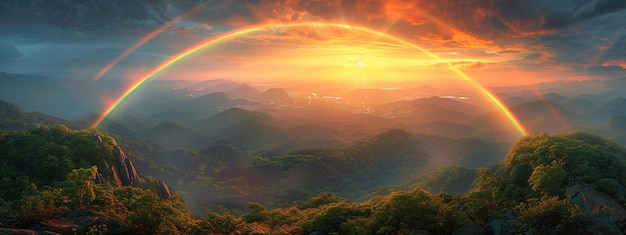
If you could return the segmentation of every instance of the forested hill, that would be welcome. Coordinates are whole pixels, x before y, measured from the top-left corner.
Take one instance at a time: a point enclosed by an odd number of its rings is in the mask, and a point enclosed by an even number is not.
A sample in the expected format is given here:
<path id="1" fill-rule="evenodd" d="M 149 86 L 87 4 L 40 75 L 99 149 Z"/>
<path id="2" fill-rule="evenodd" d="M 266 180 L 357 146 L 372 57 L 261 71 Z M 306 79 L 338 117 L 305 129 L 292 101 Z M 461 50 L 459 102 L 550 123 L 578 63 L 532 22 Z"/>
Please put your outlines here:
<path id="1" fill-rule="evenodd" d="M 52 232 L 67 234 L 74 232 L 78 234 L 98 234 L 109 231 L 116 233 L 154 233 L 161 230 L 176 233 L 184 229 L 190 218 L 190 212 L 177 195 L 172 195 L 165 183 L 149 178 L 139 178 L 132 160 L 123 151 L 112 137 L 95 130 L 72 130 L 62 124 L 53 126 L 42 126 L 26 131 L 0 131 L 0 200 L 0 234 L 10 234 L 22 232 L 18 229 L 26 229 L 41 233 Z"/>
<path id="2" fill-rule="evenodd" d="M 24 112 L 17 106 L 11 103 L 0 100 L 0 130 L 27 130 L 36 127 L 36 126 L 62 124 L 74 128 L 78 128 L 80 126 L 70 121 L 48 115 L 38 112 Z"/>
<path id="3" fill-rule="evenodd" d="M 135 179 L 130 168 L 124 170 L 137 181 L 119 184 L 112 166 L 121 167 L 119 156 L 134 157 L 132 151 L 124 154 L 113 137 L 95 130 L 73 130 L 61 125 L 39 127 L 23 131 L 0 131 L 0 140 L 0 233 L 14 233 L 23 231 L 92 234 L 312 234 L 409 234 L 427 231 L 433 234 L 476 234 L 499 231 L 504 234 L 620 234 L 626 230 L 626 150 L 610 140 L 582 132 L 554 135 L 540 134 L 524 137 L 514 144 L 501 163 L 493 167 L 480 169 L 469 191 L 455 195 L 428 192 L 418 187 L 394 191 L 357 203 L 327 192 L 279 208 L 248 201 L 246 209 L 234 214 L 218 210 L 193 216 L 178 194 L 167 196 L 159 195 L 159 183 L 147 174 Z M 329 191 L 336 187 L 361 191 L 356 183 L 372 174 L 399 177 L 409 173 L 397 170 L 421 167 L 409 163 L 423 160 L 424 149 L 415 144 L 415 136 L 401 130 L 391 130 L 380 135 L 362 140 L 344 149 L 302 149 L 280 156 L 250 162 L 246 167 L 258 172 L 274 172 L 263 178 L 280 185 L 301 176 L 293 171 L 311 164 L 321 171 L 308 173 L 329 181 L 339 171 L 357 172 L 350 178 L 336 182 L 327 182 Z M 246 160 L 245 154 L 227 145 L 218 145 L 205 151 L 223 153 L 221 164 L 235 164 Z M 470 172 L 457 169 L 436 173 L 433 179 L 441 179 L 442 184 L 461 181 L 444 179 L 445 172 L 455 172 L 468 177 L 476 176 Z M 299 187 L 305 191 L 316 186 L 313 182 L 301 181 Z M 424 183 L 429 189 L 446 188 Z M 387 155 L 402 156 L 391 159 L 380 158 Z M 147 173 L 139 167 L 138 174 Z M 233 178 L 244 184 L 243 178 Z"/>

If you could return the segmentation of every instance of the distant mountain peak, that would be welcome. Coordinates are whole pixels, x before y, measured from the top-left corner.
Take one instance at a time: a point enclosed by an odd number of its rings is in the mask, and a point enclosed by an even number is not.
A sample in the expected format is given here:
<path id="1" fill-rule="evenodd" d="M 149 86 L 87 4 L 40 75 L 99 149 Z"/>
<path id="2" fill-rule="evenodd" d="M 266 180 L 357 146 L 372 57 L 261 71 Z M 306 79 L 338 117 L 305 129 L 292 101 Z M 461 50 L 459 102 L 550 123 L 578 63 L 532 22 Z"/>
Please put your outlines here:
<path id="1" fill-rule="evenodd" d="M 291 98 L 284 89 L 280 88 L 270 88 L 264 92 L 258 97 L 263 100 L 283 101 L 291 100 Z"/>
<path id="2" fill-rule="evenodd" d="M 196 99 L 197 100 L 218 99 L 223 100 L 230 100 L 231 98 L 227 93 L 223 92 L 219 91 L 221 92 L 215 92 L 206 94 Z"/>
<path id="3" fill-rule="evenodd" d="M 606 108 L 613 109 L 625 109 L 626 107 L 626 99 L 622 97 L 618 97 L 613 99 L 608 103 L 607 102 Z"/>
<path id="4" fill-rule="evenodd" d="M 247 83 L 241 83 L 231 90 L 225 91 L 232 97 L 250 98 L 258 96 L 261 92 L 252 86 Z"/>

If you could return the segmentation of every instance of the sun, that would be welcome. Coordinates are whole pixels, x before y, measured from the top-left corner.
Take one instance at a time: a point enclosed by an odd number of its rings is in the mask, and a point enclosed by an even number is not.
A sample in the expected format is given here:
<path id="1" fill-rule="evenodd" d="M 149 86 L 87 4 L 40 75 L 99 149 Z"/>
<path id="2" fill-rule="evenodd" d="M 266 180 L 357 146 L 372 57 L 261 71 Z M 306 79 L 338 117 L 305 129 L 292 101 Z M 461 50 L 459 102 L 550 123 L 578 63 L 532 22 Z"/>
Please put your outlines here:
<path id="1" fill-rule="evenodd" d="M 361 60 L 357 61 L 357 64 L 355 64 L 359 67 L 364 67 L 365 65 L 365 63 Z"/>

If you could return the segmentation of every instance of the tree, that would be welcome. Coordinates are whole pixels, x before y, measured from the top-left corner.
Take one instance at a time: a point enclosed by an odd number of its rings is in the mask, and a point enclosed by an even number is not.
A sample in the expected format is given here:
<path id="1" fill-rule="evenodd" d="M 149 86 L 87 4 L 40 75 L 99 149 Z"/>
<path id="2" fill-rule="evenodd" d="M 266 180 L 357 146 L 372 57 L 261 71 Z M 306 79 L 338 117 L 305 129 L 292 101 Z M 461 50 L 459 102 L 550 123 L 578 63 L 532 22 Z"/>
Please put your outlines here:
<path id="1" fill-rule="evenodd" d="M 564 191 L 563 189 L 565 186 L 567 178 L 567 172 L 563 169 L 563 165 L 562 161 L 558 161 L 554 160 L 551 164 L 547 165 L 540 165 L 535 167 L 528 181 L 530 185 L 532 190 L 539 192 L 544 195 L 564 196 Z"/>
<path id="2" fill-rule="evenodd" d="M 133 234 L 163 234 L 180 233 L 171 222 L 174 216 L 174 210 L 154 195 L 150 194 L 145 194 L 140 199 L 133 203 L 132 207 L 134 212 L 126 218 L 131 222 L 129 228 Z"/>
<path id="3" fill-rule="evenodd" d="M 517 206 L 520 212 L 521 220 L 527 225 L 534 228 L 541 228 L 555 231 L 560 234 L 570 234 L 580 232 L 577 230 L 582 224 L 583 214 L 577 206 L 573 207 L 568 199 L 559 199 L 558 196 L 543 196 L 540 198 L 531 198 Z"/>
<path id="4" fill-rule="evenodd" d="M 88 204 L 94 201 L 96 196 L 94 190 L 94 180 L 98 172 L 97 166 L 93 166 L 90 168 L 81 168 L 72 170 L 67 176 L 67 180 L 71 187 L 67 188 L 69 192 L 69 197 L 74 203 L 78 200 L 78 207 L 82 208 L 84 206 L 83 202 Z"/>
<path id="5" fill-rule="evenodd" d="M 206 215 L 204 219 L 200 225 L 201 229 L 212 234 L 221 234 L 225 235 L 234 234 L 238 231 L 238 228 L 242 227 L 245 222 L 237 218 L 232 215 L 223 215 L 211 212 Z"/>
<path id="6" fill-rule="evenodd" d="M 465 200 L 471 216 L 476 224 L 484 224 L 495 216 L 499 207 L 499 199 L 500 183 L 499 179 L 490 168 L 478 168 L 479 176 L 473 183 L 473 189 L 466 194 Z"/>
<path id="7" fill-rule="evenodd" d="M 248 202 L 248 207 L 250 210 L 249 214 L 244 215 L 243 219 L 248 223 L 257 222 L 264 222 L 269 220 L 269 214 L 266 208 L 259 203 L 253 202 Z"/>

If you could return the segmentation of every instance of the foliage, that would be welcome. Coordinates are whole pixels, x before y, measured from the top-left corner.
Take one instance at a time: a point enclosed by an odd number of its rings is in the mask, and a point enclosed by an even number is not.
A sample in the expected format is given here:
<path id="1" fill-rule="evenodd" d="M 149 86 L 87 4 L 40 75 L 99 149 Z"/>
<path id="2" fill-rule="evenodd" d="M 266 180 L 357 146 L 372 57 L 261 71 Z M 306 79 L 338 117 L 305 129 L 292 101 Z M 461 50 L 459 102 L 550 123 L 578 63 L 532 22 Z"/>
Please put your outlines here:
<path id="1" fill-rule="evenodd" d="M 71 202 L 79 202 L 78 207 L 83 207 L 83 202 L 89 204 L 95 200 L 96 196 L 94 188 L 94 181 L 98 172 L 98 168 L 96 166 L 92 166 L 92 167 L 88 169 L 82 168 L 72 170 L 67 176 L 67 180 L 71 186 L 66 188 L 66 191 L 69 191 L 69 198 Z"/>
<path id="2" fill-rule="evenodd" d="M 583 216 L 581 210 L 576 206 L 572 207 L 568 199 L 561 199 L 557 196 L 543 196 L 540 198 L 530 198 L 525 202 L 521 203 L 516 207 L 520 210 L 521 220 L 530 227 L 539 228 L 544 228 L 547 226 L 554 229 L 558 233 L 569 233 L 576 232 L 578 228 L 582 225 Z"/>
<path id="3" fill-rule="evenodd" d="M 222 199 L 236 194 L 220 194 L 225 191 L 246 193 L 246 187 L 277 197 L 306 199 L 277 206 L 251 202 L 239 214 L 211 211 L 201 218 L 194 218 L 178 193 L 167 199 L 160 198 L 155 190 L 153 178 L 145 177 L 144 183 L 135 187 L 117 187 L 110 183 L 97 184 L 93 181 L 101 168 L 104 160 L 111 160 L 115 139 L 95 130 L 76 131 L 60 125 L 51 127 L 42 126 L 28 131 L 0 131 L 0 210 L 14 213 L 24 228 L 49 218 L 57 211 L 80 208 L 86 208 L 103 212 L 128 224 L 132 234 L 305 234 L 316 232 L 327 234 L 409 234 L 417 230 L 424 230 L 437 234 L 451 234 L 459 227 L 471 223 L 483 225 L 509 211 L 514 211 L 528 227 L 549 228 L 560 233 L 576 232 L 586 222 L 580 210 L 565 199 L 565 188 L 582 182 L 591 184 L 623 201 L 626 151 L 611 141 L 583 133 L 556 135 L 537 134 L 523 138 L 512 147 L 502 165 L 474 170 L 451 167 L 423 177 L 422 186 L 433 190 L 462 185 L 473 179 L 472 188 L 465 194 L 452 195 L 441 193 L 434 195 L 418 187 L 403 191 L 396 191 L 356 203 L 342 197 L 362 192 L 363 183 L 376 186 L 401 181 L 402 177 L 423 166 L 425 153 L 411 134 L 400 130 L 393 130 L 340 149 L 301 149 L 275 155 L 255 155 L 225 144 L 202 152 L 185 149 L 166 150 L 132 139 L 118 138 L 122 144 L 131 146 L 126 152 L 144 163 L 146 171 L 152 173 L 163 171 L 176 173 L 177 185 L 203 187 Z M 90 234 L 107 233 L 108 227 L 90 228 Z M 277 188 L 300 189 L 294 192 L 268 189 L 267 185 Z M 94 139 L 95 133 L 103 138 L 103 144 L 98 144 Z M 200 193 L 187 193 L 194 196 L 208 196 Z"/>
<path id="4" fill-rule="evenodd" d="M 94 130 L 75 131 L 61 125 L 50 127 L 43 126 L 29 131 L 18 131 L 0 132 L 0 188 L 9 189 L 0 191 L 0 198 L 7 200 L 15 200 L 21 197 L 20 192 L 32 182 L 38 187 L 64 181 L 66 176 L 73 170 L 79 168 L 88 168 L 94 165 L 98 165 L 104 168 L 102 159 L 112 159 L 112 147 L 116 144 L 113 139 Z M 102 145 L 98 144 L 94 139 L 95 134 L 104 136 Z"/>
<path id="5" fill-rule="evenodd" d="M 233 234 L 237 232 L 239 228 L 243 226 L 244 222 L 240 219 L 232 215 L 223 215 L 213 212 L 209 212 L 201 223 L 200 226 L 202 230 L 208 233 L 221 234 Z"/>
<path id="6" fill-rule="evenodd" d="M 492 204 L 493 208 L 499 208 L 504 205 L 509 209 L 513 206 L 528 199 L 544 196 L 557 196 L 563 198 L 565 194 L 565 188 L 578 183 L 594 183 L 606 178 L 614 179 L 618 185 L 624 185 L 626 175 L 622 169 L 626 167 L 624 163 L 626 151 L 611 141 L 585 133 L 576 132 L 567 134 L 550 136 L 546 134 L 537 134 L 520 139 L 511 149 L 505 158 L 503 166 L 491 173 L 489 183 L 485 182 L 485 176 L 475 182 L 475 187 L 468 196 L 468 200 L 483 197 L 482 201 L 500 203 L 500 205 Z M 485 223 L 485 219 L 494 218 L 486 215 L 493 214 L 497 211 L 480 210 L 480 203 L 476 204 L 470 200 L 470 207 L 478 216 L 474 218 L 483 218 L 478 221 Z M 490 185 L 492 194 L 484 190 L 486 185 Z M 493 201 L 492 198 L 499 198 Z"/>

